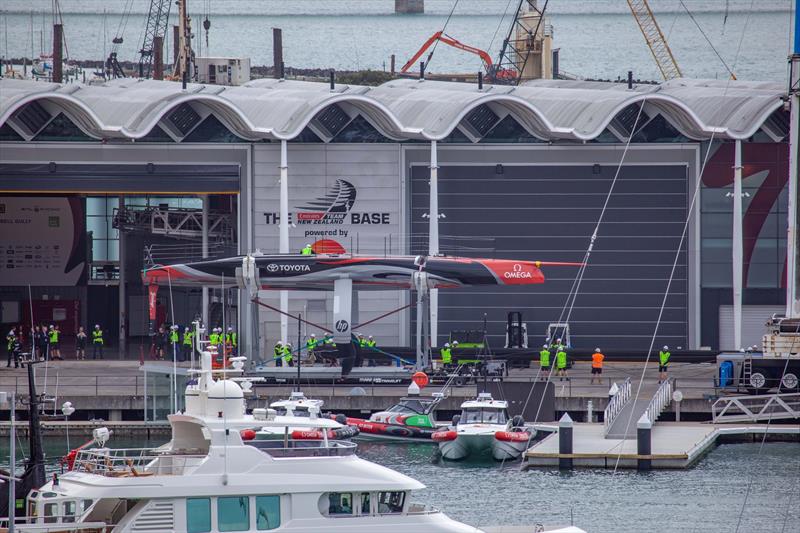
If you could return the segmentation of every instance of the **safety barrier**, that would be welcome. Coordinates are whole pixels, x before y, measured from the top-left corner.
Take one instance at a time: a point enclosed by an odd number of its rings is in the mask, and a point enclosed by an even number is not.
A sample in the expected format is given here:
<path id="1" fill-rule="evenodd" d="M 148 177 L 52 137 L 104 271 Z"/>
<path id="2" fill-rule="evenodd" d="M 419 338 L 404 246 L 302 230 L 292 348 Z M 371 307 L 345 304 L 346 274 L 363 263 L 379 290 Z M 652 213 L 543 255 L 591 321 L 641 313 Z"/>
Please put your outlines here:
<path id="1" fill-rule="evenodd" d="M 669 405 L 672 400 L 672 390 L 673 392 L 672 380 L 668 379 L 662 382 L 652 398 L 645 412 L 651 423 L 655 423 L 658 418 L 664 409 Z"/>
<path id="2" fill-rule="evenodd" d="M 754 422 L 772 419 L 800 419 L 800 393 L 787 394 L 740 396 L 726 397 L 717 399 L 712 406 L 713 423 L 738 422 Z"/>
<path id="3" fill-rule="evenodd" d="M 611 398 L 604 412 L 604 428 L 606 433 L 611 426 L 615 418 L 623 408 L 630 398 L 631 396 L 631 382 L 630 377 L 626 377 L 625 381 L 623 382 L 615 396 Z"/>

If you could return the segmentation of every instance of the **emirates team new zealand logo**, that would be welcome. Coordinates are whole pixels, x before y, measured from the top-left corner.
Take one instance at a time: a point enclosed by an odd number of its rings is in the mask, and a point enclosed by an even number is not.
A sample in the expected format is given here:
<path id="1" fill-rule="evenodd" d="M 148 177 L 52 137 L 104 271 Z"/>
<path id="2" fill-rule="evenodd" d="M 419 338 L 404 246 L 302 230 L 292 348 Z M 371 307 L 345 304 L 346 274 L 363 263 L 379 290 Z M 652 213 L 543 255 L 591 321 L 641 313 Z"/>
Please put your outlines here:
<path id="1" fill-rule="evenodd" d="M 298 207 L 297 218 L 298 224 L 342 224 L 347 214 L 352 208 L 356 199 L 357 193 L 355 186 L 343 179 L 338 179 L 325 196 L 317 198 L 304 206 Z"/>

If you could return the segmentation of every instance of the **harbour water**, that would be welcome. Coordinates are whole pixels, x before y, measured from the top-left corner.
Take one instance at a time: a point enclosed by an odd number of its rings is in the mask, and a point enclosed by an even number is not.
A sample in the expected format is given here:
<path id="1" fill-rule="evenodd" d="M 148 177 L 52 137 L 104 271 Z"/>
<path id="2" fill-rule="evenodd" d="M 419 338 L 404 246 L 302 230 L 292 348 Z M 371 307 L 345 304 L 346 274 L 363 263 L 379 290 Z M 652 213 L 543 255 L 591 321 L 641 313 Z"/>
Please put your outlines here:
<path id="1" fill-rule="evenodd" d="M 425 0 L 426 13 L 421 15 L 395 15 L 392 0 L 192 0 L 188 1 L 197 39 L 195 46 L 200 55 L 251 57 L 254 65 L 272 65 L 272 27 L 282 27 L 285 63 L 288 67 L 345 69 L 388 69 L 390 54 L 396 54 L 398 68 L 436 31 L 441 30 L 455 0 Z M 699 27 L 740 79 L 786 81 L 790 38 L 790 1 L 784 0 L 685 0 L 697 25 L 677 0 L 651 0 L 652 7 L 686 78 L 727 78 L 726 69 L 705 40 Z M 555 35 L 554 47 L 561 49 L 561 70 L 584 77 L 614 79 L 633 69 L 636 78 L 655 80 L 661 79 L 641 33 L 624 0 L 565 0 L 549 2 L 548 11 Z M 111 41 L 120 27 L 125 4 L 133 1 L 118 58 L 136 61 L 150 0 L 70 0 L 61 2 L 69 58 L 98 60 L 107 56 Z M 49 47 L 51 0 L 3 0 L 0 24 L 1 56 L 15 58 L 37 56 Z M 517 0 L 460 0 L 445 32 L 465 43 L 487 50 L 496 59 Z M 477 72 L 481 67 L 479 57 L 439 45 L 428 72 Z M 207 47 L 201 24 L 208 4 L 211 24 Z M 172 50 L 169 34 L 165 49 Z"/>
<path id="2" fill-rule="evenodd" d="M 724 532 L 790 533 L 798 531 L 800 517 L 800 446 L 796 443 L 768 442 L 761 448 L 760 443 L 727 444 L 717 447 L 693 469 L 642 473 L 633 471 L 581 470 L 565 473 L 552 469 L 521 471 L 518 462 L 502 464 L 492 462 L 445 462 L 437 458 L 435 446 L 424 444 L 399 444 L 359 443 L 359 456 L 414 477 L 428 486 L 417 495 L 417 500 L 439 507 L 456 519 L 478 525 L 568 524 L 571 516 L 576 525 L 593 533 L 638 533 L 655 530 L 661 533 Z M 67 449 L 64 437 L 46 437 L 45 447 L 51 469 L 57 469 L 57 460 Z M 111 446 L 118 447 L 144 447 L 162 443 L 112 437 Z M 0 456 L 6 457 L 9 450 L 4 438 L 0 446 Z M 83 439 L 72 437 L 72 445 L 76 447 Z"/>

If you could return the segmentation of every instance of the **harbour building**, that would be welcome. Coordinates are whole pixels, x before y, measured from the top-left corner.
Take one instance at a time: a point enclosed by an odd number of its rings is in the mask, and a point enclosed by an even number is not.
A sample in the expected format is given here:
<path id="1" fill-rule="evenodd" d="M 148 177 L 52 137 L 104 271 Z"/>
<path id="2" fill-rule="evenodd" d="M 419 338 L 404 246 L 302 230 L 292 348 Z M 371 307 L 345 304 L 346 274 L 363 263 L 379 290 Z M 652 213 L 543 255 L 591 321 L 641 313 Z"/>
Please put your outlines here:
<path id="1" fill-rule="evenodd" d="M 78 325 L 103 324 L 109 344 L 148 335 L 148 297 L 140 272 L 149 265 L 259 252 L 299 251 L 306 245 L 333 240 L 349 253 L 374 255 L 443 253 L 448 255 L 581 262 L 596 230 L 596 239 L 574 305 L 566 305 L 577 269 L 544 268 L 545 284 L 513 291 L 502 288 L 441 291 L 432 310 L 434 344 L 443 345 L 452 331 L 481 330 L 485 319 L 491 346 L 503 345 L 508 311 L 521 311 L 533 346 L 541 344 L 548 324 L 568 320 L 574 347 L 646 351 L 655 332 L 659 347 L 733 349 L 734 295 L 742 295 L 742 345 L 759 343 L 765 318 L 784 309 L 785 245 L 788 163 L 788 117 L 781 83 L 677 79 L 656 85 L 537 79 L 514 87 L 409 79 L 396 79 L 376 87 L 261 78 L 236 87 L 125 79 L 88 86 L 3 79 L 0 83 L 0 296 L 3 325 L 30 322 L 29 289 L 36 323 L 60 323 L 67 343 Z M 279 315 L 252 305 L 231 286 L 208 291 L 159 288 L 158 317 L 181 325 L 206 312 L 210 325 L 236 322 L 243 345 L 259 339 L 263 353 L 282 335 Z M 415 326 L 411 308 L 370 325 L 367 332 L 385 346 L 411 345 Z M 330 322 L 334 297 L 323 292 L 290 293 L 288 310 L 321 325 Z M 365 321 L 414 301 L 407 291 L 370 292 L 359 295 L 359 313 Z M 280 250 L 281 185 L 288 198 L 289 236 Z M 741 287 L 733 279 L 732 257 L 741 257 Z M 733 195 L 736 167 L 742 167 L 742 195 Z M 278 307 L 278 293 L 263 292 L 264 301 Z M 438 232 L 438 248 L 430 238 L 433 224 Z"/>

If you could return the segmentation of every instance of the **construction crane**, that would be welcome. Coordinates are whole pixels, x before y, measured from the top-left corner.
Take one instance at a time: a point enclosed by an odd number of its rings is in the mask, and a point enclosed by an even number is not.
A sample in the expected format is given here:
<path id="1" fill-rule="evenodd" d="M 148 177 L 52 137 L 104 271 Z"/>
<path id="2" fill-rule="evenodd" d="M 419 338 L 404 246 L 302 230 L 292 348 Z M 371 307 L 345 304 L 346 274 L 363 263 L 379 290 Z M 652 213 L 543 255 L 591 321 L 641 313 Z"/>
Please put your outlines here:
<path id="1" fill-rule="evenodd" d="M 413 67 L 429 47 L 437 41 L 454 48 L 468 52 L 479 56 L 483 63 L 485 69 L 491 80 L 497 77 L 513 76 L 514 72 L 497 72 L 490 55 L 484 50 L 465 44 L 450 36 L 445 34 L 440 30 L 431 36 L 421 47 L 409 61 L 401 68 L 400 72 L 405 73 Z"/>
<path id="2" fill-rule="evenodd" d="M 177 0 L 179 11 L 178 55 L 173 68 L 172 79 L 188 81 L 193 78 L 193 67 L 195 55 L 191 45 L 191 40 L 192 36 L 191 29 L 191 20 L 188 15 L 186 0 Z"/>
<path id="3" fill-rule="evenodd" d="M 545 22 L 545 14 L 549 0 L 545 0 L 542 8 L 538 7 L 537 0 L 519 0 L 513 21 L 502 44 L 497 63 L 497 70 L 508 74 L 503 78 L 492 81 L 518 84 L 522 81 L 532 79 L 553 77 L 552 27 Z"/>
<path id="4" fill-rule="evenodd" d="M 681 71 L 670 48 L 662 31 L 659 26 L 647 1 L 648 0 L 627 0 L 630 9 L 643 35 L 659 69 L 664 79 L 669 80 L 682 77 Z"/>
<path id="5" fill-rule="evenodd" d="M 162 37 L 162 44 L 168 28 L 169 16 L 172 0 L 151 0 L 144 35 L 143 43 L 139 53 L 139 76 L 143 78 L 147 78 L 151 77 L 153 68 L 154 50 L 154 42 L 157 37 Z"/>

